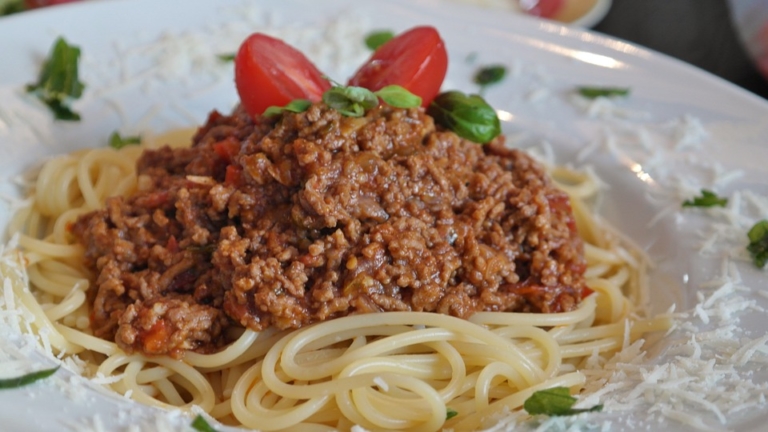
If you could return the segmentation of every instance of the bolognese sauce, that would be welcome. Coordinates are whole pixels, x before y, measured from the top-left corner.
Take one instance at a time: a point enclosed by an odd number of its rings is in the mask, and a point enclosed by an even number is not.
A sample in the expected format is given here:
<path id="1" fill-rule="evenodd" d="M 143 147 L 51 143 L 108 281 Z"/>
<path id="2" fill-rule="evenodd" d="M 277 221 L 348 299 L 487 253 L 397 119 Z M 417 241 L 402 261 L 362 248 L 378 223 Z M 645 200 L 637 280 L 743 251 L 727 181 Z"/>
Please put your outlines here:
<path id="1" fill-rule="evenodd" d="M 90 291 L 92 332 L 98 337 L 113 340 L 126 351 L 182 356 L 185 351 L 213 352 L 224 346 L 228 327 L 291 329 L 345 315 L 392 311 L 427 311 L 467 318 L 477 311 L 559 312 L 573 310 L 582 299 L 586 263 L 566 193 L 555 188 L 542 167 L 523 152 L 505 147 L 502 136 L 482 147 L 438 126 L 422 109 L 399 109 L 383 106 L 368 111 L 364 117 L 346 117 L 318 102 L 304 112 L 254 118 L 238 107 L 230 116 L 213 112 L 194 137 L 190 148 L 146 150 L 137 165 L 138 189 L 129 197 L 111 197 L 104 208 L 79 217 L 71 231 L 85 248 L 86 265 L 97 275 Z"/>

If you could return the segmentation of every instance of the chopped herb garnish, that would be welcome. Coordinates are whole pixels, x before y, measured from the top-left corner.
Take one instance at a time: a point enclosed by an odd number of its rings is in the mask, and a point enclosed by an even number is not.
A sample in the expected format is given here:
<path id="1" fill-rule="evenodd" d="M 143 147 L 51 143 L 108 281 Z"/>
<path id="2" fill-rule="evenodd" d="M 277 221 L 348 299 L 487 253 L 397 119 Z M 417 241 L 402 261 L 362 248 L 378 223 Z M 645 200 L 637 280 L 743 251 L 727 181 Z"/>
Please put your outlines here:
<path id="1" fill-rule="evenodd" d="M 591 408 L 583 409 L 575 409 L 571 407 L 578 401 L 575 397 L 571 396 L 568 388 L 564 387 L 556 387 L 548 389 L 534 392 L 524 403 L 524 408 L 529 414 L 534 415 L 562 416 L 573 415 L 588 412 L 597 412 L 602 410 L 603 405 L 597 405 Z"/>
<path id="2" fill-rule="evenodd" d="M 3 379 L 0 380 L 0 389 L 10 389 L 22 387 L 46 378 L 54 374 L 60 367 L 56 367 L 27 374 L 15 378 Z"/>
<path id="3" fill-rule="evenodd" d="M 446 410 L 446 420 L 448 420 L 458 415 L 458 412 L 453 409 L 449 407 L 447 407 Z"/>
<path id="4" fill-rule="evenodd" d="M 128 136 L 122 137 L 116 130 L 109 136 L 109 146 L 115 149 L 120 149 L 126 146 L 131 145 L 137 145 L 141 144 L 141 136 Z"/>
<path id="5" fill-rule="evenodd" d="M 719 197 L 713 192 L 708 190 L 702 189 L 701 192 L 701 196 L 694 197 L 692 200 L 687 200 L 683 202 L 682 207 L 710 207 L 717 206 L 724 207 L 727 205 L 728 199 Z"/>
<path id="6" fill-rule="evenodd" d="M 768 220 L 764 219 L 756 223 L 749 231 L 747 235 L 750 242 L 747 247 L 754 264 L 759 268 L 764 268 L 768 259 Z"/>
<path id="7" fill-rule="evenodd" d="M 12 0 L 9 2 L 5 2 L 7 3 L 0 8 L 0 16 L 3 16 L 25 11 L 27 9 L 25 5 L 24 0 Z"/>
<path id="8" fill-rule="evenodd" d="M 502 65 L 493 65 L 480 68 L 475 74 L 473 78 L 473 81 L 483 87 L 501 82 L 506 75 L 507 68 Z"/>
<path id="9" fill-rule="evenodd" d="M 365 44 L 370 50 L 374 51 L 384 44 L 395 37 L 394 32 L 387 30 L 382 30 L 369 33 L 365 38 Z"/>
<path id="10" fill-rule="evenodd" d="M 630 88 L 606 87 L 590 87 L 584 86 L 577 89 L 579 94 L 589 99 L 595 99 L 599 97 L 613 97 L 622 96 L 620 97 L 628 96 L 630 92 Z"/>
<path id="11" fill-rule="evenodd" d="M 396 108 L 411 108 L 421 106 L 422 100 L 419 96 L 415 95 L 406 89 L 398 85 L 389 85 L 373 93 L 377 96 L 386 104 Z"/>
<path id="12" fill-rule="evenodd" d="M 335 109 L 345 116 L 354 117 L 358 117 L 363 116 L 366 110 L 374 108 L 379 105 L 378 99 L 372 91 L 361 87 L 351 86 L 335 86 L 325 92 L 322 97 L 323 101 L 330 107 Z"/>
<path id="13" fill-rule="evenodd" d="M 49 55 L 41 70 L 37 83 L 27 85 L 27 91 L 34 94 L 51 109 L 56 119 L 69 121 L 80 120 L 80 116 L 69 108 L 70 101 L 81 97 L 85 85 L 78 79 L 78 65 L 80 53 L 79 47 L 68 44 L 63 38 L 59 37 L 55 42 Z"/>
<path id="14" fill-rule="evenodd" d="M 234 53 L 225 53 L 223 54 L 218 54 L 217 57 L 220 60 L 224 62 L 231 62 L 235 60 L 236 54 Z"/>
<path id="15" fill-rule="evenodd" d="M 303 99 L 297 99 L 290 102 L 283 107 L 275 106 L 271 106 L 266 109 L 263 114 L 264 116 L 269 117 L 279 115 L 286 111 L 295 113 L 299 113 L 307 111 L 311 105 L 311 101 Z"/>
<path id="16" fill-rule="evenodd" d="M 325 92 L 322 98 L 324 103 L 340 112 L 343 115 L 350 117 L 359 117 L 364 115 L 365 111 L 379 106 L 379 98 L 388 105 L 398 108 L 411 108 L 421 105 L 421 98 L 411 93 L 404 88 L 396 85 L 389 85 L 375 92 L 369 90 L 361 87 L 351 86 L 335 86 Z"/>
<path id="17" fill-rule="evenodd" d="M 439 95 L 432 101 L 427 111 L 439 124 L 454 131 L 457 135 L 477 143 L 484 144 L 498 136 L 501 132 L 500 122 L 495 110 L 481 97 L 477 95 L 466 95 L 457 91 L 450 91 Z"/>
<path id="18" fill-rule="evenodd" d="M 203 416 L 198 414 L 192 423 L 191 426 L 193 429 L 199 432 L 216 432 L 216 430 L 207 422 Z"/>

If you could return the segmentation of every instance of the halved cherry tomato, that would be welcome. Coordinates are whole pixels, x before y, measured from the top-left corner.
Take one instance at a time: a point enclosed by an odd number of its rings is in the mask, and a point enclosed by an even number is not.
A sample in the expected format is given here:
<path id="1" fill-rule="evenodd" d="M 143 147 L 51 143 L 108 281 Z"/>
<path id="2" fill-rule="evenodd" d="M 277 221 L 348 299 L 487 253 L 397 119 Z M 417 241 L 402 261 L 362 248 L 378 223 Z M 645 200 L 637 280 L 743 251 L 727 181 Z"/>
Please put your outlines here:
<path id="1" fill-rule="evenodd" d="M 323 93 L 330 88 L 330 83 L 324 79 L 322 73 L 299 51 L 282 41 L 260 33 L 254 33 L 247 38 L 240 47 L 235 59 L 235 80 L 240 99 L 246 111 L 252 116 L 260 115 L 270 106 L 283 106 L 295 99 L 307 99 L 313 101 L 320 101 Z"/>
<path id="2" fill-rule="evenodd" d="M 392 39 L 377 49 L 372 56 L 355 74 L 350 80 L 348 84 L 366 88 L 373 91 L 378 90 L 388 85 L 399 85 L 422 98 L 422 105 L 426 107 L 438 93 L 446 74 L 448 59 L 444 43 L 436 29 L 428 26 L 421 26 L 409 30 Z"/>

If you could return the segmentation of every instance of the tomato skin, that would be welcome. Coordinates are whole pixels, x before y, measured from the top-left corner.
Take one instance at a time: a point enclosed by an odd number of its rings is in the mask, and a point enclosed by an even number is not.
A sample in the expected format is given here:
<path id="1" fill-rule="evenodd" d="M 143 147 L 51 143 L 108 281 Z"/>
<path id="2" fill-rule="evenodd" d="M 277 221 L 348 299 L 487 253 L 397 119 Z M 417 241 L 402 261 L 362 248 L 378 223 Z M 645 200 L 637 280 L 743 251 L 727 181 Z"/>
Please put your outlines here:
<path id="1" fill-rule="evenodd" d="M 253 33 L 241 45 L 235 58 L 235 81 L 242 105 L 251 117 L 259 116 L 270 106 L 283 106 L 295 99 L 306 99 L 316 102 L 321 100 L 323 94 L 331 86 L 320 71 L 299 51 L 280 40 L 260 33 Z"/>
<path id="2" fill-rule="evenodd" d="M 411 29 L 390 40 L 377 49 L 372 56 L 355 74 L 349 81 L 349 85 L 364 87 L 372 91 L 376 91 L 386 86 L 395 84 L 404 87 L 412 93 L 422 98 L 422 106 L 427 107 L 438 93 L 446 74 L 448 63 L 448 58 L 444 43 L 436 29 L 430 26 L 419 26 Z"/>

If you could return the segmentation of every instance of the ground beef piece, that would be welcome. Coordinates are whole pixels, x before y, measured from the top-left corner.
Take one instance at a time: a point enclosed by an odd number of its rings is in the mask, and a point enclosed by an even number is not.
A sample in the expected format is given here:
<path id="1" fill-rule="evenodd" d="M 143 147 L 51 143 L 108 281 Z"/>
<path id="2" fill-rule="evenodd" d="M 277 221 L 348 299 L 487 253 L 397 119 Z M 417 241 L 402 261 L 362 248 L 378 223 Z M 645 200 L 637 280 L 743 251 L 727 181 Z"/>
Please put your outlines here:
<path id="1" fill-rule="evenodd" d="M 284 113 L 278 117 L 250 119 L 239 107 L 230 117 L 214 112 L 196 134 L 191 148 L 147 151 L 138 162 L 139 191 L 131 197 L 109 199 L 106 208 L 84 215 L 73 225 L 73 233 L 86 248 L 86 263 L 98 276 L 91 289 L 92 327 L 96 336 L 113 339 L 125 350 L 180 356 L 187 350 L 212 352 L 224 345 L 228 326 L 293 328 L 350 314 L 392 311 L 430 311 L 466 318 L 478 311 L 558 312 L 572 310 L 581 300 L 584 283 L 585 260 L 567 195 L 553 186 L 543 168 L 522 152 L 506 148 L 502 137 L 482 147 L 436 127 L 422 109 L 375 108 L 360 118 L 344 117 L 320 103 L 303 113 Z"/>
<path id="2" fill-rule="evenodd" d="M 213 339 L 218 338 L 227 322 L 221 310 L 176 298 L 159 298 L 145 302 L 141 301 L 128 305 L 120 318 L 116 338 L 124 349 L 140 351 L 146 354 L 169 354 L 178 358 L 186 350 L 210 346 Z"/>

